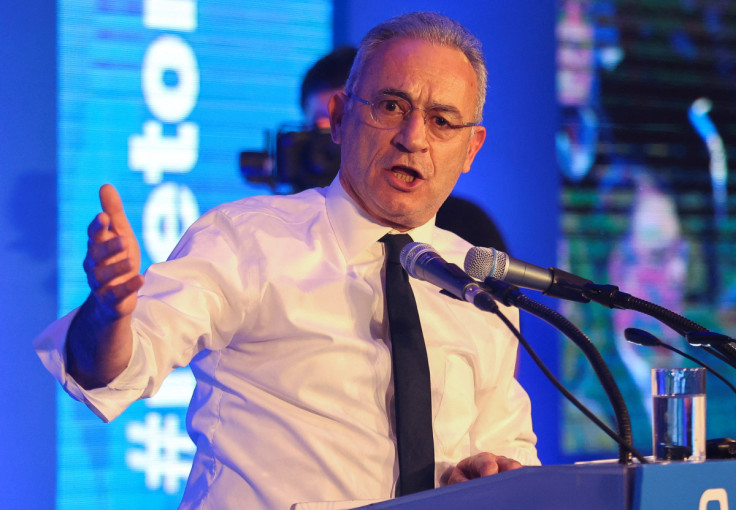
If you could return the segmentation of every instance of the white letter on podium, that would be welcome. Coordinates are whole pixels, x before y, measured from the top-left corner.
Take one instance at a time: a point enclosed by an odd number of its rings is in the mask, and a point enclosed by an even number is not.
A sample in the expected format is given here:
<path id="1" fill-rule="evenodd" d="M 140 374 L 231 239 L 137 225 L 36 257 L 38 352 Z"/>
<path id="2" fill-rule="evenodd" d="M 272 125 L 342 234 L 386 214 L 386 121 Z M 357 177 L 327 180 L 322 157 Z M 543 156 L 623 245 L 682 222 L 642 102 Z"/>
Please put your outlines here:
<path id="1" fill-rule="evenodd" d="M 704 492 L 701 496 L 699 504 L 699 510 L 707 510 L 708 504 L 710 502 L 718 502 L 720 510 L 728 510 L 728 498 L 726 490 L 722 488 L 718 488 L 716 489 L 709 489 Z"/>

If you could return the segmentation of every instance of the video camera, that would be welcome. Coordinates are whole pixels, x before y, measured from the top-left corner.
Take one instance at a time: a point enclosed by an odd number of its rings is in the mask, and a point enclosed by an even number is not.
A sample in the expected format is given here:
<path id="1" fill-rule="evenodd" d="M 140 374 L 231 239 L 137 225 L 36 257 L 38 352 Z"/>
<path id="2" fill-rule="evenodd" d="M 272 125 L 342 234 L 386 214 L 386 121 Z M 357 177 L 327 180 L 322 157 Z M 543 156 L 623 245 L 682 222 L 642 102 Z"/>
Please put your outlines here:
<path id="1" fill-rule="evenodd" d="M 265 149 L 260 151 L 241 151 L 240 156 L 240 173 L 248 183 L 268 185 L 274 193 L 287 194 L 314 187 L 321 187 L 329 185 L 337 173 L 340 165 L 340 147 L 332 141 L 329 129 L 296 130 L 283 125 L 274 135 L 271 131 L 266 132 Z"/>

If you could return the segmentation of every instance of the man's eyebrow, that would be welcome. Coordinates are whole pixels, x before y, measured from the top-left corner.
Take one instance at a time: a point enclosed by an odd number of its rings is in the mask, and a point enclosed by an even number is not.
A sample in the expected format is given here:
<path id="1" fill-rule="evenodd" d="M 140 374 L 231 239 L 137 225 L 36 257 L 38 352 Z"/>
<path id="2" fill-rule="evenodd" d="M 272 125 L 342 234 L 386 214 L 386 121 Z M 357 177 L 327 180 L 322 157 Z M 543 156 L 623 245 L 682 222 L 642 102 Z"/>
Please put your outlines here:
<path id="1" fill-rule="evenodd" d="M 380 95 L 390 95 L 404 99 L 414 105 L 413 101 L 407 92 L 397 89 L 389 88 L 385 88 L 378 91 Z M 461 113 L 456 106 L 440 103 L 434 103 L 424 106 L 428 109 L 432 109 L 447 113 L 455 113 L 459 115 Z"/>
<path id="2" fill-rule="evenodd" d="M 378 91 L 380 95 L 390 95 L 398 97 L 406 100 L 412 103 L 412 101 L 408 94 L 404 91 L 397 89 L 389 88 L 385 88 Z"/>

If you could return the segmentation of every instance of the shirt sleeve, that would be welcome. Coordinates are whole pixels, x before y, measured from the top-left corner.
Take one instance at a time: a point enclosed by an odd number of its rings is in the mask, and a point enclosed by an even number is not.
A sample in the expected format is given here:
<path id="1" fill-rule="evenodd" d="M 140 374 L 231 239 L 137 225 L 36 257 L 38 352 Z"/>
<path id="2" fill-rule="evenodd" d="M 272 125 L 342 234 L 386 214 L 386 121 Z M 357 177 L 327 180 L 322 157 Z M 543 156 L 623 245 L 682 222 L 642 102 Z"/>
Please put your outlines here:
<path id="1" fill-rule="evenodd" d="M 154 395 L 172 369 L 187 365 L 196 354 L 205 349 L 221 349 L 231 340 L 234 331 L 243 321 L 243 307 L 234 305 L 243 305 L 239 257 L 236 252 L 231 223 L 225 215 L 217 212 L 210 212 L 198 220 L 186 233 L 173 253 L 169 261 L 151 266 L 146 273 L 145 284 L 139 292 L 138 302 L 132 318 L 133 348 L 131 359 L 126 369 L 105 387 L 88 390 L 83 389 L 67 372 L 65 343 L 69 328 L 78 309 L 53 323 L 34 341 L 34 347 L 43 364 L 71 397 L 86 404 L 98 417 L 107 422 L 117 417 L 135 400 Z"/>
<path id="2" fill-rule="evenodd" d="M 138 344 L 134 342 L 130 361 L 127 368 L 105 387 L 87 390 L 80 386 L 67 371 L 66 346 L 67 333 L 72 322 L 77 313 L 76 309 L 49 325 L 33 342 L 33 346 L 43 365 L 59 383 L 64 390 L 74 399 L 83 403 L 105 422 L 109 422 L 121 414 L 131 403 L 139 398 L 146 388 L 148 379 L 145 372 L 146 359 Z"/>

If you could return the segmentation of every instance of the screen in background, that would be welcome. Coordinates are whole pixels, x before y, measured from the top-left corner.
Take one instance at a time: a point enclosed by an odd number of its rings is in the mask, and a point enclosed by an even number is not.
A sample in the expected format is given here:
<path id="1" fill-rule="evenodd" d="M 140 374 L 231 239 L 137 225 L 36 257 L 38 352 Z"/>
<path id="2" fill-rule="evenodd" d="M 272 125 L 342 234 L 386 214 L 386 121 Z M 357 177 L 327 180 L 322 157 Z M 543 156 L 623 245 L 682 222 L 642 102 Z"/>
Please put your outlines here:
<path id="1" fill-rule="evenodd" d="M 332 38 L 332 2 L 328 0 L 291 0 L 235 2 L 208 0 L 79 1 L 63 0 L 58 3 L 59 163 L 59 313 L 64 314 L 82 303 L 88 292 L 81 265 L 86 251 L 86 227 L 100 209 L 96 192 L 102 183 L 113 183 L 120 193 L 141 245 L 144 267 L 165 259 L 185 229 L 202 213 L 220 203 L 264 192 L 264 188 L 250 188 L 239 174 L 238 157 L 241 150 L 264 148 L 264 132 L 301 119 L 298 102 L 300 80 L 310 65 L 330 50 Z M 175 508 L 180 499 L 195 449 L 185 431 L 185 408 L 193 389 L 193 379 L 187 368 L 174 371 L 155 398 L 134 404 L 123 415 L 106 426 L 85 406 L 61 394 L 58 399 L 58 460 L 57 509 Z"/>
<path id="2" fill-rule="evenodd" d="M 561 120 L 556 140 L 559 164 L 564 180 L 561 217 L 563 234 L 559 246 L 559 266 L 598 283 L 612 283 L 629 294 L 665 307 L 718 332 L 736 337 L 736 252 L 734 182 L 728 173 L 728 164 L 736 155 L 736 8 L 733 2 L 645 0 L 595 1 L 567 0 L 559 2 L 557 29 L 558 51 L 558 98 Z M 640 328 L 718 368 L 730 378 L 733 370 L 703 351 L 690 347 L 685 340 L 653 319 L 633 311 L 610 310 L 596 304 L 563 303 L 561 312 L 591 337 L 607 361 L 629 407 L 636 446 L 645 454 L 651 453 L 650 396 L 650 368 L 692 366 L 691 362 L 663 349 L 639 347 L 628 343 L 622 333 L 628 327 Z M 586 360 L 570 342 L 563 343 L 561 372 L 566 385 L 595 412 L 613 424 L 611 407 Z M 571 406 L 565 403 L 560 451 L 573 456 L 615 456 L 616 445 Z M 733 437 L 734 396 L 720 380 L 709 377 L 707 392 L 707 438 Z"/>

